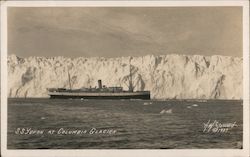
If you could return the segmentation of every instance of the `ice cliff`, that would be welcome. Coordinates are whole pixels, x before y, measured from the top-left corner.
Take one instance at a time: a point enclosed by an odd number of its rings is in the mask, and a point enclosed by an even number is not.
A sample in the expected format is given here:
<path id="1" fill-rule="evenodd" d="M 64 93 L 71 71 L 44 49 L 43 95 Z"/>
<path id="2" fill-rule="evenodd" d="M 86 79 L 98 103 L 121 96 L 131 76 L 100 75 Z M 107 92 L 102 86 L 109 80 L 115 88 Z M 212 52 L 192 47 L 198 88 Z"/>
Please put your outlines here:
<path id="1" fill-rule="evenodd" d="M 158 99 L 166 99 L 170 98 L 183 99 L 242 99 L 243 91 L 243 62 L 242 58 L 223 56 L 205 56 L 195 55 L 191 56 L 183 55 L 166 55 L 156 56 L 150 55 L 138 57 L 105 58 L 99 57 L 87 58 L 81 57 L 77 58 L 53 57 L 49 58 L 41 57 L 37 57 L 21 58 L 11 54 L 8 58 L 8 97 L 48 97 L 46 88 L 69 87 L 68 72 L 70 77 L 72 88 L 91 87 L 97 86 L 97 80 L 102 79 L 103 84 L 107 86 L 121 86 L 125 89 L 128 89 L 129 67 L 129 63 L 131 63 L 133 82 L 136 90 L 151 90 L 151 98 Z"/>

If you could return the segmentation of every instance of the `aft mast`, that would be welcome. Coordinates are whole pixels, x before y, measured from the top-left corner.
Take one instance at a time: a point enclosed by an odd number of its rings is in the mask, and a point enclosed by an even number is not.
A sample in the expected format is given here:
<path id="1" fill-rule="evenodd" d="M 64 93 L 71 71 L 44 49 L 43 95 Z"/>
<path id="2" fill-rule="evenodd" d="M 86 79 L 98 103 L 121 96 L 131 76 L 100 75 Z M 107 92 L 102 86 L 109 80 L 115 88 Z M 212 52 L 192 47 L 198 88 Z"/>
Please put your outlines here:
<path id="1" fill-rule="evenodd" d="M 68 75 L 69 85 L 70 89 L 72 89 L 70 77 L 69 70 L 68 71 Z"/>
<path id="2" fill-rule="evenodd" d="M 132 78 L 131 67 L 131 59 L 130 57 L 129 64 L 129 91 L 132 92 L 133 92 L 134 87 L 133 86 Z"/>

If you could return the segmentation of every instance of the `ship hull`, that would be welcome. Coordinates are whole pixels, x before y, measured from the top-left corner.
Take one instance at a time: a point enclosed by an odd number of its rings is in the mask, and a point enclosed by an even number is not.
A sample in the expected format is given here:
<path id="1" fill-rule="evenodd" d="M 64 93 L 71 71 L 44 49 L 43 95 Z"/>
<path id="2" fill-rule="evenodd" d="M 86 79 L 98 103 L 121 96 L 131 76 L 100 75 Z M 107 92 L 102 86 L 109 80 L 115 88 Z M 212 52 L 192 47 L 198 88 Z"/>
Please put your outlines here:
<path id="1" fill-rule="evenodd" d="M 50 93 L 49 94 L 51 99 L 138 99 L 149 100 L 150 98 L 150 92 L 136 92 L 118 93 L 76 93 L 58 92 L 52 92 Z"/>

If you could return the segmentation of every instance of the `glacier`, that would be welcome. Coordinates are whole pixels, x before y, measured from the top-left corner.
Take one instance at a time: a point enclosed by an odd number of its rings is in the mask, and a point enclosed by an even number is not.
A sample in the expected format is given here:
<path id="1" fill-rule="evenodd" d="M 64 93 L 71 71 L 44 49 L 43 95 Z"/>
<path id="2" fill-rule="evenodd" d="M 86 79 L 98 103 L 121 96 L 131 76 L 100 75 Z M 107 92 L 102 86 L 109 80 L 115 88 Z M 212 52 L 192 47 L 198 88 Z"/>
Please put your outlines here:
<path id="1" fill-rule="evenodd" d="M 174 54 L 154 56 L 150 55 L 135 57 L 125 57 L 113 58 L 95 57 L 87 58 L 83 57 L 73 58 L 69 58 L 60 56 L 56 57 L 32 57 L 22 58 L 12 54 L 8 56 L 7 60 L 8 72 L 8 97 L 48 97 L 46 88 L 69 88 L 69 76 L 72 88 L 93 87 L 97 86 L 97 80 L 101 79 L 104 85 L 109 86 L 121 86 L 126 90 L 128 87 L 129 72 L 130 66 L 135 90 L 151 90 L 151 99 L 242 99 L 243 95 L 243 59 L 239 57 L 222 56 L 216 55 L 212 56 L 192 55 L 180 55 Z"/>

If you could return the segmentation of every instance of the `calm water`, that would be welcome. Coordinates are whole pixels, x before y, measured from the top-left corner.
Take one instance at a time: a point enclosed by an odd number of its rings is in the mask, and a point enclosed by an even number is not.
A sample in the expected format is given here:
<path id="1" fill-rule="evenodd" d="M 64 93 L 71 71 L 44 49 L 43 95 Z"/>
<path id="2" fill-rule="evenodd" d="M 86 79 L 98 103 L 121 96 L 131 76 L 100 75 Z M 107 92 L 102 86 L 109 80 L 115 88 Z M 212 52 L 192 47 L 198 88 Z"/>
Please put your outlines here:
<path id="1" fill-rule="evenodd" d="M 75 100 L 27 99 L 9 99 L 8 106 L 8 149 L 18 149 L 51 148 L 55 149 L 59 148 L 78 149 L 97 148 L 106 149 L 123 148 L 156 149 L 160 148 L 167 149 L 178 149 L 183 148 L 187 149 L 194 148 L 240 148 L 243 130 L 242 124 L 243 120 L 242 114 L 243 110 L 242 102 L 230 101 L 193 102 L 181 101 L 123 101 L 119 100 L 111 101 L 107 100 L 103 101 L 91 100 L 87 101 Z M 226 133 L 203 132 L 204 126 L 210 119 L 211 124 L 215 120 L 221 123 L 232 123 L 236 122 L 237 126 L 229 129 Z M 62 134 L 62 128 L 65 130 L 80 130 L 82 134 Z M 18 128 L 22 129 L 31 128 L 34 134 L 23 134 Z M 100 131 L 106 130 L 106 133 L 97 133 L 91 134 L 94 128 Z M 33 131 L 40 130 L 40 134 Z M 51 134 L 47 132 L 54 130 Z"/>

